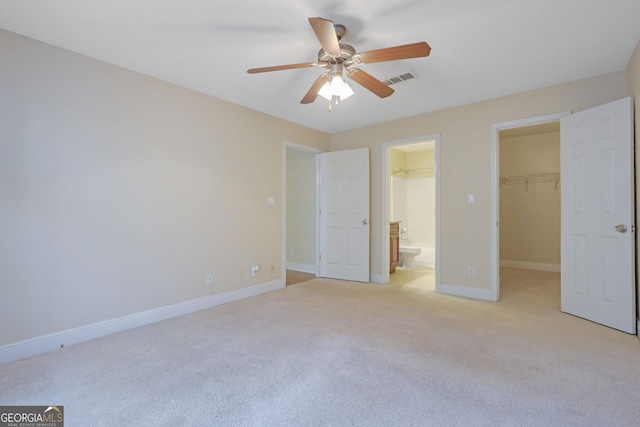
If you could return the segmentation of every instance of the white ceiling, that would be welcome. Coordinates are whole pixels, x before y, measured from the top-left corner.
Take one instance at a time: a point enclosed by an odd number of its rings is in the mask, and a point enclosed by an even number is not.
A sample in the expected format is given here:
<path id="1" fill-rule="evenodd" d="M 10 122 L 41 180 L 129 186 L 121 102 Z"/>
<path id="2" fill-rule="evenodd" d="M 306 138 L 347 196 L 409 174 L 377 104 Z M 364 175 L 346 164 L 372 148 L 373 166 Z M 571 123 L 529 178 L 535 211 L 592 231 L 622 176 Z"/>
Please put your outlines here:
<path id="1" fill-rule="evenodd" d="M 640 37 L 640 0 L 624 0 L 332 0 L 321 2 L 309 0 L 68 0 L 36 1 L 0 0 L 0 28 L 30 37 L 313 128 L 331 133 L 410 116 L 623 69 L 627 64 Z M 319 97 L 314 104 L 302 106 L 299 102 L 323 69 L 309 68 L 250 75 L 245 72 L 248 68 L 316 61 L 320 46 L 307 20 L 317 16 L 345 25 L 348 30 L 342 41 L 362 51 L 426 41 L 432 46 L 430 57 L 358 66 L 381 80 L 411 71 L 419 78 L 391 86 L 397 91 L 387 99 L 380 99 L 355 83 L 351 85 L 357 94 L 328 112 L 326 101 Z"/>

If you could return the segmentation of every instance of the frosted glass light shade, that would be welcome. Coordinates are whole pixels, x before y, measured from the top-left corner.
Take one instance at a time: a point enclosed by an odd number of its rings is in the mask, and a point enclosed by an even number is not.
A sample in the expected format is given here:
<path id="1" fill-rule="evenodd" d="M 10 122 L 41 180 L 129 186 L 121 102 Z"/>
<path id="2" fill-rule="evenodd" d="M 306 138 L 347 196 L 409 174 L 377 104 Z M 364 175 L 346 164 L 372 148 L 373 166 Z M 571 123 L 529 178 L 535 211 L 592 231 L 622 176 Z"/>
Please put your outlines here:
<path id="1" fill-rule="evenodd" d="M 351 88 L 343 79 L 341 75 L 334 75 L 331 79 L 331 81 L 324 84 L 320 90 L 319 89 L 318 95 L 330 101 L 332 100 L 333 96 L 337 96 L 342 101 L 348 98 L 354 94 L 353 90 Z"/>

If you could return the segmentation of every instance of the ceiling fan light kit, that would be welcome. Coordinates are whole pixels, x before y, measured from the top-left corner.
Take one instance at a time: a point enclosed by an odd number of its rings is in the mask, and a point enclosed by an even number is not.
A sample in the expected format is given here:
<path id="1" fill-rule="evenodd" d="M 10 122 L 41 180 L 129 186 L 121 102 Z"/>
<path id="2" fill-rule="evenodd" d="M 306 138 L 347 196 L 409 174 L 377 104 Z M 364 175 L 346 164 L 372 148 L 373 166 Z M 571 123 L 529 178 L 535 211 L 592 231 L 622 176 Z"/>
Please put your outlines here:
<path id="1" fill-rule="evenodd" d="M 317 93 L 320 96 L 331 102 L 335 99 L 336 105 L 338 100 L 343 101 L 353 95 L 354 93 L 351 87 L 344 81 L 343 72 L 344 68 L 341 62 L 332 65 L 332 70 L 328 77 L 326 82 Z"/>
<path id="2" fill-rule="evenodd" d="M 427 42 L 422 42 L 358 53 L 353 47 L 347 44 L 339 43 L 346 31 L 345 27 L 341 25 L 334 25 L 332 21 L 317 17 L 308 19 L 322 47 L 318 54 L 318 62 L 293 64 L 250 69 L 246 71 L 251 74 L 292 69 L 313 67 L 315 66 L 331 70 L 319 76 L 301 101 L 302 105 L 314 102 L 318 95 L 330 101 L 329 110 L 331 112 L 331 102 L 343 101 L 355 93 L 345 80 L 345 75 L 352 80 L 381 98 L 389 97 L 395 91 L 386 84 L 367 73 L 357 68 L 349 68 L 354 64 L 365 64 L 415 58 L 429 56 L 431 49 Z"/>

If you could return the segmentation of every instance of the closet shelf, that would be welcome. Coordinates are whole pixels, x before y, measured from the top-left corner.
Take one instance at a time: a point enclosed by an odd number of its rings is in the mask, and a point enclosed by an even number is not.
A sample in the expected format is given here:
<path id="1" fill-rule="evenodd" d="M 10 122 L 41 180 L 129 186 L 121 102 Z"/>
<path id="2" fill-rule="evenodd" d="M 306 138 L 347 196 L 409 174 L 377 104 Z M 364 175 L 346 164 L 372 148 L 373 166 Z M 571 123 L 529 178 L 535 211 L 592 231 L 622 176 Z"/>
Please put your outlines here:
<path id="1" fill-rule="evenodd" d="M 392 175 L 394 175 L 402 173 L 406 175 L 414 173 L 430 171 L 434 171 L 436 167 L 426 167 L 422 168 L 414 168 L 410 169 L 400 168 L 397 170 L 392 170 Z"/>
<path id="2" fill-rule="evenodd" d="M 500 176 L 500 185 L 525 184 L 526 189 L 528 190 L 528 184 L 533 183 L 547 183 L 547 182 L 555 184 L 555 189 L 557 189 L 560 181 L 560 175 L 559 171 L 554 173 L 540 173 L 534 174 L 520 175 Z"/>

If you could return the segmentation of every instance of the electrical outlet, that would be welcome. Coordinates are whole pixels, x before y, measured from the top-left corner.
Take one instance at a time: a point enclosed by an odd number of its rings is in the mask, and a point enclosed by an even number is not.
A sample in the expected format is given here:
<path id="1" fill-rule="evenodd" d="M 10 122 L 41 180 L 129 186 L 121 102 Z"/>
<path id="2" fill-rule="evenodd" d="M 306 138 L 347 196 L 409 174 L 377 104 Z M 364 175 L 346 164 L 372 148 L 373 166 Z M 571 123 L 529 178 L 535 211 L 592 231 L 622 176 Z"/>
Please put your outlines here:
<path id="1" fill-rule="evenodd" d="M 212 273 L 208 273 L 206 276 L 206 284 L 213 284 L 213 277 Z"/>
<path id="2" fill-rule="evenodd" d="M 474 278 L 476 274 L 476 272 L 475 268 L 471 267 L 469 267 L 468 270 L 468 276 L 472 278 Z"/>
<path id="3" fill-rule="evenodd" d="M 259 265 L 253 265 L 251 269 L 252 276 L 257 276 L 258 274 L 259 269 Z"/>
<path id="4" fill-rule="evenodd" d="M 294 257 L 295 255 L 295 251 L 296 250 L 292 249 L 290 251 L 290 257 Z"/>

